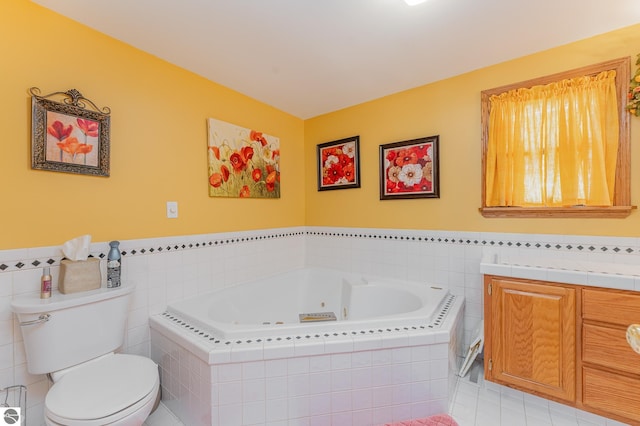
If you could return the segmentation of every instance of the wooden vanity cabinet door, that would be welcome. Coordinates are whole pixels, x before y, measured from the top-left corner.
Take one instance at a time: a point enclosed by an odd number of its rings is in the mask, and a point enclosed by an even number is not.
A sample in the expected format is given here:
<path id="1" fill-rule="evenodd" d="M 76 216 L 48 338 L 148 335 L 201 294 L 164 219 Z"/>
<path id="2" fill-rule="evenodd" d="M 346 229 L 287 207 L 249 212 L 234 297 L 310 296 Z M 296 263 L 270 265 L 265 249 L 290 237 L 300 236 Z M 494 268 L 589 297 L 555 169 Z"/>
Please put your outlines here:
<path id="1" fill-rule="evenodd" d="M 575 402 L 576 388 L 576 303 L 574 288 L 533 281 L 509 279 L 485 276 L 485 376 L 488 380 L 568 402 Z"/>

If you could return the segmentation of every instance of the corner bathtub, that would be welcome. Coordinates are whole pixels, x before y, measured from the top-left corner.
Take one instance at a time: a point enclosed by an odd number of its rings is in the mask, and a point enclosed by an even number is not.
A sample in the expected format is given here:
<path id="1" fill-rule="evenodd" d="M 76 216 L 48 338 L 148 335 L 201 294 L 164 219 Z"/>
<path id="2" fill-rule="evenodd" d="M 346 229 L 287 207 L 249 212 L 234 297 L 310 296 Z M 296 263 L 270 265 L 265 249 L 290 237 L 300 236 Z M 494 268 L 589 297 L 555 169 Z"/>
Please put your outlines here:
<path id="1" fill-rule="evenodd" d="M 330 270 L 313 268 L 298 270 L 202 295 L 170 305 L 167 311 L 200 326 L 221 339 L 274 336 L 370 329 L 372 327 L 391 327 L 429 324 L 440 314 L 439 309 L 449 295 L 448 289 L 417 283 L 398 281 L 369 279 Z M 334 314 L 336 321 L 321 321 L 327 314 Z"/>
<path id="2" fill-rule="evenodd" d="M 163 401 L 185 424 L 228 425 L 305 424 L 332 424 L 375 425 L 446 412 L 458 369 L 457 358 L 461 354 L 463 299 L 450 294 L 447 289 L 432 284 L 372 278 L 321 268 L 301 269 L 208 293 L 169 305 L 166 312 L 150 317 L 152 359 L 160 365 L 163 388 Z M 335 320 L 302 322 L 301 318 L 316 320 L 325 316 L 335 316 Z M 193 392 L 194 382 L 199 391 Z"/>

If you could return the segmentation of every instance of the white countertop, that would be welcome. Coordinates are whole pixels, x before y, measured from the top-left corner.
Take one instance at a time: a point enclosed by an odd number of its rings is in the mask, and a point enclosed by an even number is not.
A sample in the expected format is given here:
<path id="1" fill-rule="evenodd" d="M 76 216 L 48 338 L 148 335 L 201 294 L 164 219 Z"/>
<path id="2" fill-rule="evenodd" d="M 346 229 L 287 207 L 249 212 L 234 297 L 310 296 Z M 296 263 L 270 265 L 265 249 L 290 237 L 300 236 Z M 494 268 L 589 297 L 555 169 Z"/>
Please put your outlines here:
<path id="1" fill-rule="evenodd" d="M 529 279 L 570 284 L 592 286 L 625 290 L 640 291 L 640 265 L 604 263 L 545 258 L 517 258 L 501 259 L 495 256 L 490 259 L 482 259 L 480 266 L 480 273 L 487 275 L 495 275 L 507 277 Z"/>

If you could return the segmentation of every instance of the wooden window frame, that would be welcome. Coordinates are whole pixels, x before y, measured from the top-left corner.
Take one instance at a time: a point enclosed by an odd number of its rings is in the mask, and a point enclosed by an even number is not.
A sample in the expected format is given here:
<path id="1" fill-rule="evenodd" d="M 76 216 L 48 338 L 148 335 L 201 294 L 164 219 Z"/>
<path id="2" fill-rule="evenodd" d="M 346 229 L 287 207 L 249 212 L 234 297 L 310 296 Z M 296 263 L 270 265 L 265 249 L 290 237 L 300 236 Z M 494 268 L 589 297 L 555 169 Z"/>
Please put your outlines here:
<path id="1" fill-rule="evenodd" d="M 551 75 L 504 86 L 487 90 L 481 92 L 482 159 L 482 177 L 481 206 L 480 211 L 483 216 L 489 218 L 539 218 L 543 217 L 560 218 L 625 218 L 637 207 L 631 205 L 630 176 L 631 159 L 630 154 L 630 137 L 629 114 L 626 109 L 628 89 L 629 85 L 631 61 L 630 57 L 624 57 Z M 562 80 L 585 76 L 593 76 L 608 70 L 616 70 L 616 92 L 618 103 L 619 125 L 619 142 L 616 172 L 616 182 L 613 206 L 601 207 L 582 206 L 562 207 L 487 207 L 486 202 L 486 157 L 488 145 L 488 134 L 490 107 L 490 97 L 511 90 L 549 84 Z"/>

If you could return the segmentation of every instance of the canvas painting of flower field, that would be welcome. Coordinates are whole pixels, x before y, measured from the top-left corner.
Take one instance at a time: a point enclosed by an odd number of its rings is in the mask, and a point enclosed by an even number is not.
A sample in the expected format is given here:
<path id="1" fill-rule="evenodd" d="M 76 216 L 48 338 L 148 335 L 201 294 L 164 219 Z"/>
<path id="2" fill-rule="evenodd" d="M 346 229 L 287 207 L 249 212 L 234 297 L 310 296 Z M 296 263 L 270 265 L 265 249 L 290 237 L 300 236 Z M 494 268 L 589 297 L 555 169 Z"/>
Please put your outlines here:
<path id="1" fill-rule="evenodd" d="M 214 197 L 253 198 L 280 198 L 280 168 L 279 163 L 280 155 L 279 138 L 264 133 L 253 129 L 246 128 L 223 121 L 209 118 L 208 123 L 208 178 L 209 196 Z"/>

